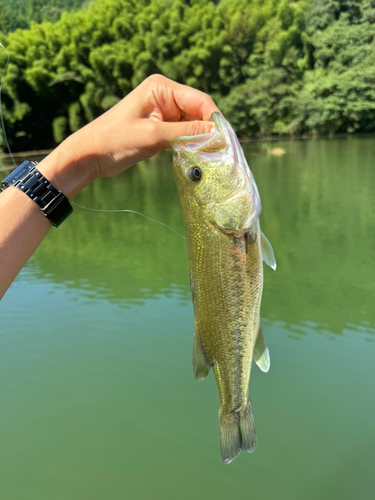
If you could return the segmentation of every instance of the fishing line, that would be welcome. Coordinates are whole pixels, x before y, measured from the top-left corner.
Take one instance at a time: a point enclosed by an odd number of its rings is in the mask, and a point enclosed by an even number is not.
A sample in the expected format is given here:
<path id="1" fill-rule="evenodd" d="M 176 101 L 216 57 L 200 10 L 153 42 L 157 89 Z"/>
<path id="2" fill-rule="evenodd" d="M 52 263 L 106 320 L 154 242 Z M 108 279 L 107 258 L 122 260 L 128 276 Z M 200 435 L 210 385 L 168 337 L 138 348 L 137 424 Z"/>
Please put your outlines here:
<path id="1" fill-rule="evenodd" d="M 111 213 L 119 213 L 126 212 L 131 213 L 142 216 L 150 221 L 163 226 L 167 228 L 173 232 L 173 233 L 182 238 L 185 240 L 187 239 L 185 237 L 174 230 L 169 226 L 166 224 L 159 221 L 157 221 L 141 213 L 131 210 L 127 209 L 121 210 L 123 209 L 114 210 L 96 209 L 85 207 L 76 203 L 72 201 L 71 202 L 72 204 L 80 208 L 90 211 L 98 212 Z"/>
<path id="2" fill-rule="evenodd" d="M 14 166 L 17 167 L 17 165 L 15 161 L 11 150 L 8 141 L 5 128 L 2 110 L 2 87 L 5 74 L 7 68 L 10 61 L 10 56 L 6 48 L 0 43 L 0 47 L 6 52 L 7 56 L 7 60 L 3 70 L 2 76 L 0 84 L 0 116 L 3 134 L 5 142 L 6 145 L 13 162 Z"/>
<path id="3" fill-rule="evenodd" d="M 143 217 L 150 221 L 165 227 L 171 231 L 178 236 L 185 240 L 185 237 L 174 230 L 166 224 L 155 220 L 143 214 L 130 209 L 118 210 L 111 210 L 97 209 L 86 207 L 76 203 L 77 202 L 70 201 L 71 204 L 82 209 L 95 212 L 114 213 L 132 213 Z M 0 117 L 4 139 L 8 150 L 15 168 L 18 167 L 16 163 L 9 145 L 6 133 L 2 110 L 2 87 L 4 78 L 8 65 L 10 61 L 10 56 L 6 48 L 0 42 L 0 47 L 6 52 L 7 56 L 7 61 L 4 67 L 0 84 Z M 10 170 L 7 166 L 3 168 L 0 168 L 0 171 Z M 60 190 L 58 183 L 55 177 L 52 172 L 56 185 Z"/>

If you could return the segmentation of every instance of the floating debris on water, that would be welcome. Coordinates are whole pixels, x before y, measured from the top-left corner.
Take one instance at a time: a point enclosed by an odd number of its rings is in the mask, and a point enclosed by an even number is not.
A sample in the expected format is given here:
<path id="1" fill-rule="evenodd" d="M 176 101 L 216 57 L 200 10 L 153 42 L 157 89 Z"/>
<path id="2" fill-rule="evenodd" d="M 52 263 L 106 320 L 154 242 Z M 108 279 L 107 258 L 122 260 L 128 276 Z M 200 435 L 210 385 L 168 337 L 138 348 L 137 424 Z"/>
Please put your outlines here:
<path id="1" fill-rule="evenodd" d="M 279 156 L 284 154 L 287 152 L 282 148 L 275 148 L 271 150 L 270 149 L 270 154 L 277 156 Z"/>

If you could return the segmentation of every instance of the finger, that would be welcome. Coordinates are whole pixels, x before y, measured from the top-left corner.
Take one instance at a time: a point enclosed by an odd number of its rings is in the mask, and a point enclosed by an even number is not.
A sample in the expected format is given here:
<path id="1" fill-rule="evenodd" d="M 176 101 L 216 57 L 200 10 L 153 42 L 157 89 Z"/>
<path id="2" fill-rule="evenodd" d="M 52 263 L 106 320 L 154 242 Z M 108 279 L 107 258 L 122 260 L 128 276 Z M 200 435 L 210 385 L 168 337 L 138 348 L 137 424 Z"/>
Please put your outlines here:
<path id="1" fill-rule="evenodd" d="M 168 119 L 163 118 L 163 121 L 174 122 L 178 121 L 183 122 L 189 121 L 202 120 L 202 118 L 196 115 L 193 115 L 181 112 L 181 117 L 178 119 L 177 120 L 176 116 L 171 117 Z M 211 119 L 211 114 L 210 117 Z"/>
<path id="2" fill-rule="evenodd" d="M 211 97 L 203 92 L 175 82 L 160 75 L 153 75 L 146 80 L 138 89 L 143 85 L 147 88 L 149 95 L 149 102 L 145 105 L 146 116 L 153 117 L 167 121 L 179 121 L 183 117 L 188 120 L 209 120 L 213 112 L 220 112 Z"/>
<path id="3" fill-rule="evenodd" d="M 193 136 L 208 133 L 210 133 L 214 127 L 212 122 L 197 120 L 195 121 L 167 122 L 163 122 L 159 124 L 158 131 L 158 136 L 157 145 L 159 149 L 167 149 L 171 146 L 169 145 L 170 140 L 176 137 L 185 136 Z"/>
<path id="4" fill-rule="evenodd" d="M 178 88 L 173 90 L 173 95 L 176 106 L 183 112 L 183 116 L 188 120 L 195 120 L 199 119 L 207 121 L 209 120 L 213 112 L 219 112 L 219 110 L 210 96 L 197 90 L 181 85 L 179 85 Z"/>

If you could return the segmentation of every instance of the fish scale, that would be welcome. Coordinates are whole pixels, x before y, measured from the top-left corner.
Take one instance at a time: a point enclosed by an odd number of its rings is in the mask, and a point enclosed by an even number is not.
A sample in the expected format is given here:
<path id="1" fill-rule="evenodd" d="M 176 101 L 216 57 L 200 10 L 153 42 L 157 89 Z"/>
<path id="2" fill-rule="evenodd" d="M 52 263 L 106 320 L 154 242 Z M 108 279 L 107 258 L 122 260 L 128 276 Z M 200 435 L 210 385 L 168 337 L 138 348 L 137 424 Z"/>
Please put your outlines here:
<path id="1" fill-rule="evenodd" d="M 249 452 L 256 448 L 256 433 L 248 391 L 253 356 L 262 371 L 269 371 L 269 356 L 260 325 L 260 309 L 263 285 L 262 257 L 271 267 L 276 268 L 272 247 L 261 232 L 258 218 L 261 208 L 259 193 L 238 141 L 231 127 L 220 114 L 214 112 L 215 132 L 194 137 L 175 138 L 172 142 L 174 153 L 174 174 L 178 190 L 185 228 L 189 258 L 190 280 L 194 310 L 194 329 L 193 366 L 195 377 L 200 380 L 205 378 L 213 367 L 220 400 L 219 416 L 221 452 L 223 463 L 229 463 L 237 456 L 241 449 Z"/>

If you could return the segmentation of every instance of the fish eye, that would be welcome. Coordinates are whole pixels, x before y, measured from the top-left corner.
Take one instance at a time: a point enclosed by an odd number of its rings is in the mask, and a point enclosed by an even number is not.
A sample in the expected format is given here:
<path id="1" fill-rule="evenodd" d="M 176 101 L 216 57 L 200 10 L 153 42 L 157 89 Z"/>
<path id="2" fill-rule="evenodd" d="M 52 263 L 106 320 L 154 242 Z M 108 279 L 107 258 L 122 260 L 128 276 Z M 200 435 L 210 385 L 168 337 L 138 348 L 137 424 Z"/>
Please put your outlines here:
<path id="1" fill-rule="evenodd" d="M 191 180 L 196 182 L 200 180 L 201 178 L 201 171 L 199 167 L 195 166 L 193 166 L 190 170 L 190 172 L 189 172 Z"/>

